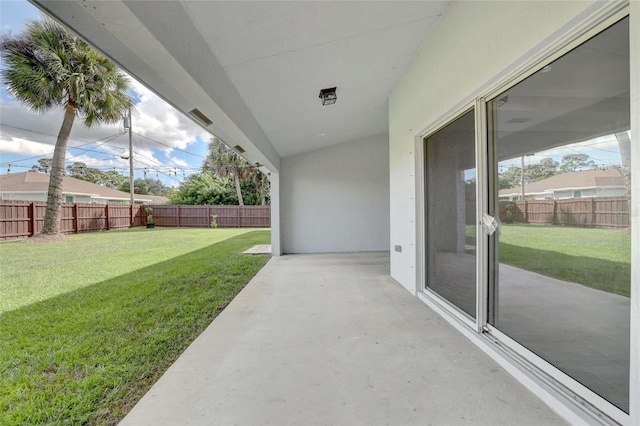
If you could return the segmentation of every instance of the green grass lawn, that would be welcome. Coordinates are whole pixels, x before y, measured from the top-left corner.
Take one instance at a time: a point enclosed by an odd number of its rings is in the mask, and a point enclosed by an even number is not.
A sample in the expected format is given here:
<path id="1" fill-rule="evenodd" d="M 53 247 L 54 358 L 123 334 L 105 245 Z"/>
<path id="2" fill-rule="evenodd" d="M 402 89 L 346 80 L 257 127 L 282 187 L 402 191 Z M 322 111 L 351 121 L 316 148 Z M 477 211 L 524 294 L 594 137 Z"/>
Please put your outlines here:
<path id="1" fill-rule="evenodd" d="M 124 231 L 71 235 L 66 242 L 44 243 L 4 242 L 0 247 L 0 424 L 115 424 L 121 419 L 180 354 L 206 327 L 268 260 L 267 256 L 241 255 L 242 251 L 256 244 L 269 244 L 269 230 L 209 229 L 138 229 Z"/>
<path id="2" fill-rule="evenodd" d="M 580 228 L 556 226 L 539 226 L 515 224 L 505 224 L 502 228 L 500 236 L 500 262 L 560 279 L 578 283 L 594 288 L 626 296 L 630 295 L 631 244 L 629 230 Z"/>

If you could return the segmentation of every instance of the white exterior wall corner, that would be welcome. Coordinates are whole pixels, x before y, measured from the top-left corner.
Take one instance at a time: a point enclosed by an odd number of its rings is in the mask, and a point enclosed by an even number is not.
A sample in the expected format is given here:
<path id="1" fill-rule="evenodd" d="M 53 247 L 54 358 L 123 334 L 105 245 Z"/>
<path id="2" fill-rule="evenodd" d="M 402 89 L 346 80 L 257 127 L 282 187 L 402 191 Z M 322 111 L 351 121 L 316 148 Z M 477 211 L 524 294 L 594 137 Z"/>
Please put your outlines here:
<path id="1" fill-rule="evenodd" d="M 387 251 L 389 247 L 389 181 L 388 176 L 389 164 L 388 135 L 384 134 L 282 159 L 280 178 L 280 204 L 281 246 L 283 253 L 302 253 Z"/>
<path id="2" fill-rule="evenodd" d="M 281 204 L 280 197 L 280 175 L 276 172 L 270 172 L 270 179 L 271 213 L 271 252 L 272 256 L 279 256 L 282 254 L 281 237 L 280 205 Z"/>
<path id="3" fill-rule="evenodd" d="M 551 2 L 529 1 L 508 2 L 500 1 L 453 2 L 418 51 L 414 60 L 392 92 L 389 106 L 390 222 L 390 245 L 402 245 L 402 252 L 391 251 L 391 276 L 413 293 L 416 288 L 416 191 L 414 146 L 416 138 L 427 128 L 472 101 L 482 88 L 487 86 L 514 64 L 523 60 L 523 56 L 565 25 L 594 3 L 590 1 L 573 1 Z"/>

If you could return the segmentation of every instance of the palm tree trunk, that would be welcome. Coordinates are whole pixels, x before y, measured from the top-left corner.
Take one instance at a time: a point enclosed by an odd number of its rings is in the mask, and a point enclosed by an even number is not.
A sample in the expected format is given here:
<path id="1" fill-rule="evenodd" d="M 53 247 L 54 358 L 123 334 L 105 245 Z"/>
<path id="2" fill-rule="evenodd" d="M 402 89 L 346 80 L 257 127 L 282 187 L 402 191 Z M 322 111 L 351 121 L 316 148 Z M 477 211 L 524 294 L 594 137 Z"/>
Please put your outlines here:
<path id="1" fill-rule="evenodd" d="M 237 172 L 233 174 L 234 183 L 239 203 L 240 206 L 244 206 L 244 203 L 241 191 L 240 181 L 238 172 Z"/>
<path id="2" fill-rule="evenodd" d="M 68 141 L 76 113 L 76 106 L 70 101 L 66 107 L 63 122 L 58 135 L 54 151 L 50 176 L 47 199 L 47 203 L 42 234 L 49 235 L 60 234 L 60 221 L 61 217 L 62 203 L 64 168 L 67 147 Z"/>

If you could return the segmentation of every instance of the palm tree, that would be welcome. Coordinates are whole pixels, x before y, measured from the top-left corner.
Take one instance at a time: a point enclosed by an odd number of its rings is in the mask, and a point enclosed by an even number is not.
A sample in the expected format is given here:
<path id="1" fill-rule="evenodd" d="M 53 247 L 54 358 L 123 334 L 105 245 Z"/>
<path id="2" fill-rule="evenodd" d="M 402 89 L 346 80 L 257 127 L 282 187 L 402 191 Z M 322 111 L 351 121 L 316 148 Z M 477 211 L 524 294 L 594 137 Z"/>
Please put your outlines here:
<path id="1" fill-rule="evenodd" d="M 76 115 L 80 115 L 88 128 L 95 124 L 119 122 L 132 104 L 126 92 L 129 86 L 129 80 L 114 64 L 68 30 L 49 18 L 42 18 L 40 21 L 29 21 L 24 32 L 14 37 L 4 36 L 1 41 L 1 55 L 7 67 L 1 71 L 2 81 L 14 97 L 36 112 L 43 112 L 57 106 L 64 110 L 64 118 L 57 138 L 51 167 L 43 234 L 59 234 L 62 196 L 62 184 L 67 144 Z"/>
<path id="2" fill-rule="evenodd" d="M 236 189 L 239 205 L 243 206 L 244 202 L 241 190 L 240 180 L 248 178 L 251 174 L 253 170 L 253 166 L 243 158 L 230 149 L 219 139 L 214 137 L 209 144 L 209 153 L 204 163 L 203 168 L 211 170 L 221 177 L 232 177 Z"/>
<path id="3" fill-rule="evenodd" d="M 261 205 L 267 205 L 267 198 L 270 194 L 270 182 L 267 175 L 256 169 L 251 176 L 251 180 L 256 192 L 256 193 L 260 200 Z"/>

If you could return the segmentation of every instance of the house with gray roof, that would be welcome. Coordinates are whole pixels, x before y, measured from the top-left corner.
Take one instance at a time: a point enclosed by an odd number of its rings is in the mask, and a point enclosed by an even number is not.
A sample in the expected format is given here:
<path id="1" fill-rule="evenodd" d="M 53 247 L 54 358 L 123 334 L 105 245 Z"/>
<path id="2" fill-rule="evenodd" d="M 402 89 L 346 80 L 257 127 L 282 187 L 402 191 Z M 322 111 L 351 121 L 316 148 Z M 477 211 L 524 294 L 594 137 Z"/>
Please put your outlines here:
<path id="1" fill-rule="evenodd" d="M 606 169 L 586 170 L 560 174 L 538 181 L 524 184 L 524 198 L 529 199 L 556 199 L 554 200 L 577 198 L 606 197 L 620 197 L 626 195 L 625 179 L 619 168 L 611 167 Z M 504 201 L 515 201 L 522 198 L 523 191 L 521 186 L 499 190 L 499 200 Z"/>
<path id="2" fill-rule="evenodd" d="M 49 181 L 49 175 L 32 171 L 0 175 L 0 200 L 38 201 L 43 202 L 47 200 L 47 196 Z M 63 180 L 63 201 L 71 203 L 125 204 L 129 204 L 131 194 L 71 177 L 65 176 Z M 168 202 L 167 197 L 150 195 L 134 194 L 134 204 L 164 204 Z"/>

